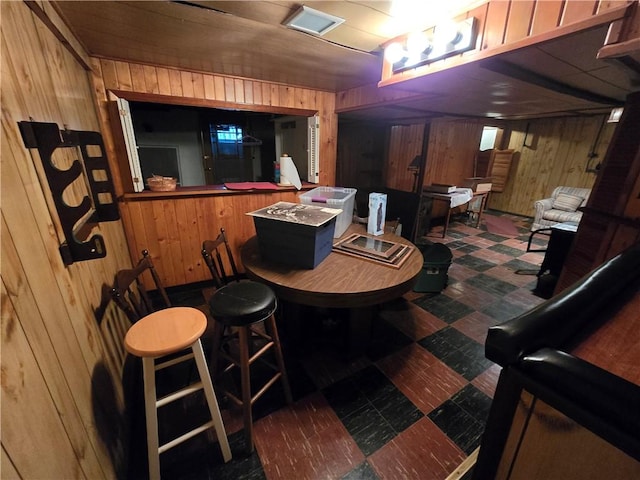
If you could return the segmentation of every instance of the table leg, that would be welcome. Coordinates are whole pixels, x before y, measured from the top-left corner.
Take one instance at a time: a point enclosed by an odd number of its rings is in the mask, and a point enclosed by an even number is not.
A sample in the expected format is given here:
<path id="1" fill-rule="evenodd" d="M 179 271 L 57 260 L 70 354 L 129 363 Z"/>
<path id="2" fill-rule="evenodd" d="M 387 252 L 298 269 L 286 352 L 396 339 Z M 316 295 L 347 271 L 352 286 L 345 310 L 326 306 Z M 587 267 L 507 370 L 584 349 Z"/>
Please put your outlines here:
<path id="1" fill-rule="evenodd" d="M 443 239 L 446 235 L 450 219 L 451 209 L 451 207 L 449 207 L 447 211 L 446 219 L 445 220 L 445 224 L 442 236 Z"/>
<path id="2" fill-rule="evenodd" d="M 303 351 L 305 347 L 303 343 L 306 337 L 305 336 L 303 321 L 301 319 L 305 318 L 303 311 L 304 308 L 309 308 L 298 304 L 281 300 L 279 306 L 279 318 L 281 325 L 279 326 L 280 334 L 284 341 L 289 347 L 299 351 Z"/>
<path id="3" fill-rule="evenodd" d="M 348 309 L 347 318 L 346 341 L 340 341 L 345 347 L 347 358 L 352 359 L 364 355 L 372 340 L 373 319 L 375 314 L 375 306 Z M 300 353 L 305 351 L 308 346 L 309 331 L 305 322 L 314 316 L 313 308 L 289 302 L 281 302 L 280 307 L 281 320 L 284 328 L 282 329 L 287 341 L 289 348 L 293 348 Z"/>
<path id="4" fill-rule="evenodd" d="M 353 358 L 360 356 L 364 354 L 371 341 L 372 335 L 372 323 L 374 315 L 374 306 L 353 308 L 349 312 L 347 347 L 347 353 L 348 357 Z"/>

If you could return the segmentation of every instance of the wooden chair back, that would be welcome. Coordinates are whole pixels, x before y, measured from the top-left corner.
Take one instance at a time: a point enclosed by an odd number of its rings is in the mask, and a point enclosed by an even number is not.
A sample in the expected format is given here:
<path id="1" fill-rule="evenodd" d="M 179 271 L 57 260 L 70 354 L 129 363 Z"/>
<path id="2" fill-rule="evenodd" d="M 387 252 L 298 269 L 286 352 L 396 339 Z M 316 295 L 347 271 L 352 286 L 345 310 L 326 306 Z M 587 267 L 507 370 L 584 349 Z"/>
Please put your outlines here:
<path id="1" fill-rule="evenodd" d="M 215 284 L 216 288 L 220 288 L 228 283 L 232 280 L 239 281 L 240 279 L 234 258 L 226 236 L 224 228 L 220 228 L 220 233 L 215 240 L 205 240 L 202 245 L 201 253 L 206 264 L 210 271 Z M 228 274 L 225 265 L 230 266 L 233 277 Z M 226 261 L 223 260 L 223 255 L 226 256 Z"/>
<path id="2" fill-rule="evenodd" d="M 120 270 L 116 274 L 114 286 L 111 290 L 111 295 L 116 305 L 123 310 L 131 322 L 134 323 L 143 317 L 159 309 L 170 307 L 171 303 L 156 271 L 148 251 L 143 249 L 142 254 L 143 256 L 135 267 L 131 269 Z M 142 278 L 145 272 L 149 272 L 160 295 L 162 300 L 163 305 L 158 305 L 158 301 L 154 304 L 145 287 Z"/>

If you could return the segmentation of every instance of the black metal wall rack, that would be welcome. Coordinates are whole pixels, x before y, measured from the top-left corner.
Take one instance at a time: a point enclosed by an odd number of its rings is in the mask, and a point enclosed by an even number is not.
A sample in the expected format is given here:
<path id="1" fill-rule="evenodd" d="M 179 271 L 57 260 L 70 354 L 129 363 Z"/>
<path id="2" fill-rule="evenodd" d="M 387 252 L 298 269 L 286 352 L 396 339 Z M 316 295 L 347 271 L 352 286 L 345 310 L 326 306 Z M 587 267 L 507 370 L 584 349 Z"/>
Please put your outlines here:
<path id="1" fill-rule="evenodd" d="M 60 246 L 60 252 L 65 266 L 75 262 L 106 257 L 106 249 L 103 237 L 99 234 L 94 234 L 86 241 L 78 240 L 77 233 L 89 231 L 99 222 L 114 221 L 120 218 L 111 174 L 106 156 L 102 137 L 98 132 L 86 131 L 60 130 L 55 123 L 23 121 L 18 123 L 26 149 L 37 149 L 43 166 L 65 237 L 65 241 Z M 64 191 L 82 175 L 86 175 L 86 181 L 91 197 L 87 196 L 76 206 L 68 205 L 63 198 Z M 52 163 L 52 156 L 57 148 L 75 148 L 81 153 L 82 161 L 75 159 L 68 170 L 61 170 Z"/>

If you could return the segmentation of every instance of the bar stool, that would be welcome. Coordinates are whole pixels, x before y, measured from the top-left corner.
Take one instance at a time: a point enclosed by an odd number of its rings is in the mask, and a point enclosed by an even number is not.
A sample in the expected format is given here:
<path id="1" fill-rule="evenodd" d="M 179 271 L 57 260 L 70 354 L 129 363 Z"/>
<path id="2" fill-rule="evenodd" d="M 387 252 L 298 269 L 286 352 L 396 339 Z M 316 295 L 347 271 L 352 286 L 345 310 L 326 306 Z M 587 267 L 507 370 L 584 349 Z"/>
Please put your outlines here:
<path id="1" fill-rule="evenodd" d="M 160 479 L 160 454 L 210 428 L 215 428 L 224 461 L 228 462 L 231 458 L 231 452 L 214 390 L 204 355 L 200 339 L 207 326 L 207 320 L 204 313 L 192 307 L 172 307 L 149 314 L 137 321 L 128 331 L 125 337 L 125 346 L 128 352 L 142 358 L 143 366 L 144 389 L 149 471 L 151 480 Z M 157 409 L 200 390 L 204 390 L 211 417 L 210 421 L 170 441 L 163 445 L 159 445 Z M 156 387 L 156 371 L 191 359 L 195 360 L 200 378 L 199 382 L 190 385 L 161 398 L 157 398 Z M 172 354 L 177 354 L 188 349 L 192 351 L 176 357 L 162 358 Z"/>
<path id="2" fill-rule="evenodd" d="M 226 373 L 237 367 L 240 371 L 241 399 L 226 389 L 224 392 L 231 401 L 242 407 L 247 451 L 253 451 L 252 405 L 277 381 L 281 381 L 287 405 L 292 403 L 292 397 L 283 358 L 281 346 L 274 315 L 277 305 L 276 296 L 270 287 L 257 282 L 247 281 L 236 283 L 231 283 L 217 290 L 209 302 L 210 311 L 214 321 L 214 337 L 211 358 L 211 368 L 214 375 Z M 254 395 L 251 391 L 251 366 L 258 359 L 273 371 L 272 375 Z M 263 357 L 270 349 L 274 352 L 276 366 Z M 238 341 L 237 355 L 232 354 L 233 349 L 225 347 L 233 341 Z M 254 353 L 254 340 L 264 340 Z M 220 357 L 228 362 L 224 368 L 219 368 Z M 264 332 L 259 328 L 260 324 L 264 325 Z"/>
<path id="3" fill-rule="evenodd" d="M 237 268 L 226 236 L 225 229 L 221 228 L 220 233 L 215 240 L 204 240 L 201 252 L 204 260 L 212 275 L 216 290 L 208 300 L 211 315 L 214 320 L 213 346 L 211 356 L 211 368 L 215 378 L 236 368 L 240 369 L 241 398 L 222 388 L 228 399 L 242 407 L 247 451 L 253 451 L 252 405 L 260 397 L 278 380 L 281 381 L 287 403 L 292 404 L 292 397 L 283 358 L 281 346 L 274 315 L 277 307 L 277 298 L 272 289 L 264 284 L 247 280 L 240 280 Z M 253 396 L 251 390 L 251 366 L 258 359 L 275 373 Z M 264 356 L 269 350 L 273 351 L 277 365 L 268 362 Z M 252 355 L 254 340 L 263 341 L 264 345 L 260 346 Z M 232 355 L 229 346 L 237 341 L 238 347 L 237 354 Z M 229 362 L 222 369 L 218 369 L 220 357 Z M 225 264 L 230 265 L 233 273 L 233 278 L 225 270 Z M 226 255 L 226 263 L 222 258 Z"/>

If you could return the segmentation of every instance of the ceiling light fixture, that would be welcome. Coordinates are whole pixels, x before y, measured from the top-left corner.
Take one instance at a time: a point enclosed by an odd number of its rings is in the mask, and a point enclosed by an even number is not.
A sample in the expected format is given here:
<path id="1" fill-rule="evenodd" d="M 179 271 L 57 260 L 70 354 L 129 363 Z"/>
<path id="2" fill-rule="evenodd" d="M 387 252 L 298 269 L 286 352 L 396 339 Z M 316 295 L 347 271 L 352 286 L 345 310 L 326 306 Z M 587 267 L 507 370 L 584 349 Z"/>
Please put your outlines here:
<path id="1" fill-rule="evenodd" d="M 337 17 L 311 8 L 303 5 L 284 22 L 284 25 L 290 28 L 312 34 L 322 36 L 345 21 L 343 18 Z"/>
<path id="2" fill-rule="evenodd" d="M 475 18 L 472 17 L 459 22 L 444 22 L 426 31 L 413 33 L 405 36 L 404 41 L 391 42 L 385 49 L 385 58 L 390 62 L 394 73 L 422 65 L 470 50 L 475 48 L 477 34 Z"/>

